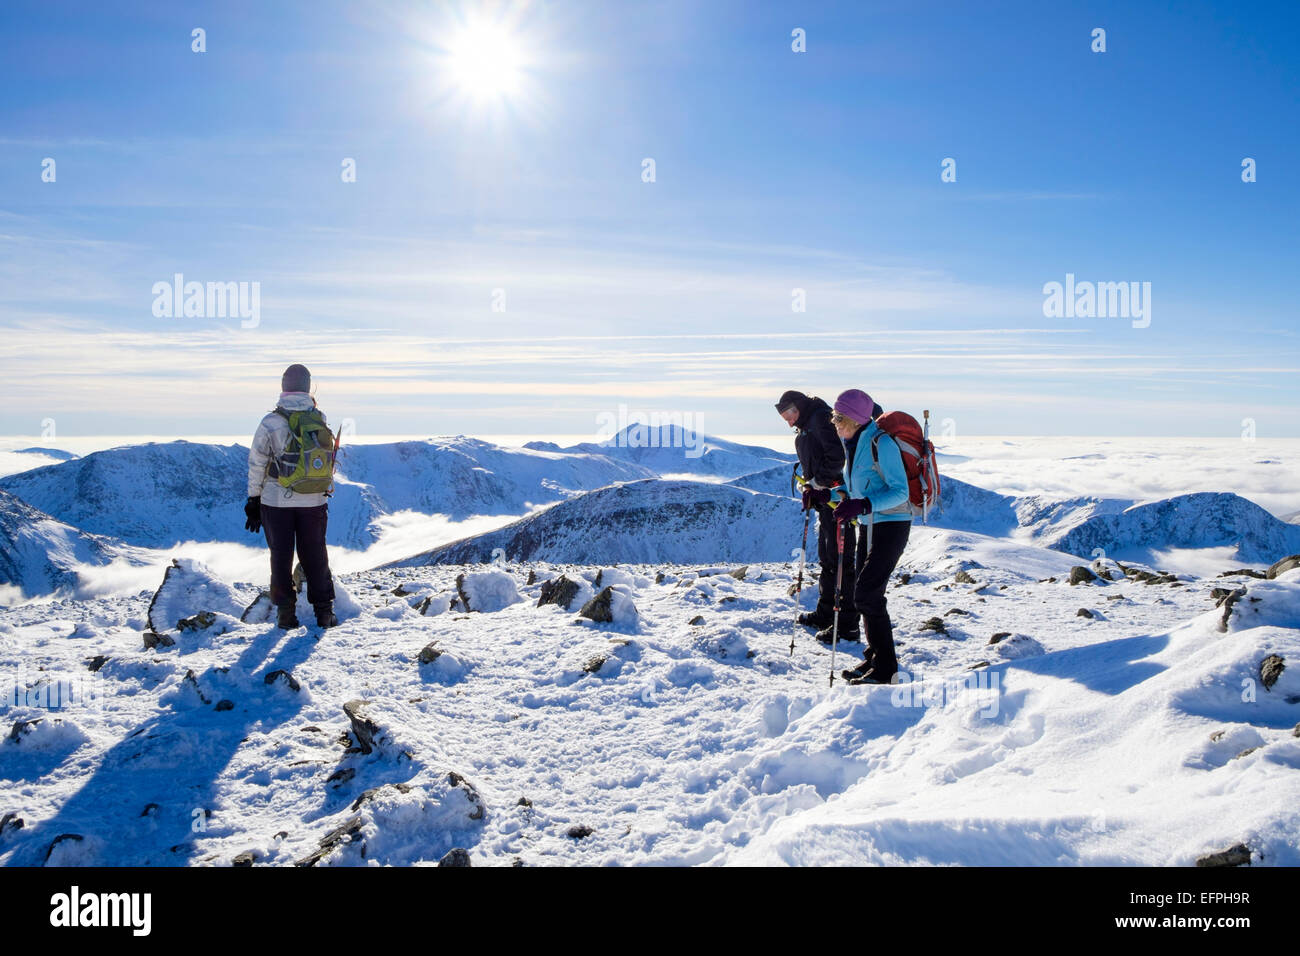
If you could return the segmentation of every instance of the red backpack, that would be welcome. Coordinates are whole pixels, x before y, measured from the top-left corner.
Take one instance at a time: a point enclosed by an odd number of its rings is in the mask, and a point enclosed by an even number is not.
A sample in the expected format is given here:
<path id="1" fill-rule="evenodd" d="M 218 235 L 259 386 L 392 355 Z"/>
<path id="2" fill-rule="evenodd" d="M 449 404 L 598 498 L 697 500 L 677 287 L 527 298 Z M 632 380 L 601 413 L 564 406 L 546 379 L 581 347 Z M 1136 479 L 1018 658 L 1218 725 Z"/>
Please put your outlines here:
<path id="1" fill-rule="evenodd" d="M 924 411 L 926 423 L 924 430 L 914 417 L 902 411 L 886 412 L 875 419 L 878 428 L 893 438 L 900 449 L 909 487 L 909 505 L 913 515 L 920 515 L 926 522 L 931 508 L 938 506 L 940 501 L 940 480 L 934 447 L 928 438 L 929 410 Z M 874 469 L 880 474 L 877 445 L 879 434 L 870 442 Z"/>

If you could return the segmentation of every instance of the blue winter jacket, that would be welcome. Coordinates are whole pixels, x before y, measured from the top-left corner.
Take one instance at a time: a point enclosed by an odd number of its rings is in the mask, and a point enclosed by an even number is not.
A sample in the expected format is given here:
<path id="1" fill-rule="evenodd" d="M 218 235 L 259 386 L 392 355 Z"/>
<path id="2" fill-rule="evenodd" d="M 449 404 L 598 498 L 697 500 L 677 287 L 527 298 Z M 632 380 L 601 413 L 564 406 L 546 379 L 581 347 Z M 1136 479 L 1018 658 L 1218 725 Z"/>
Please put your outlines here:
<path id="1" fill-rule="evenodd" d="M 912 515 L 909 503 L 909 486 L 901 452 L 895 440 L 872 420 L 852 438 L 845 442 L 846 458 L 844 469 L 845 489 L 848 498 L 867 498 L 871 503 L 873 519 L 869 519 L 864 515 L 858 522 L 911 521 Z M 871 442 L 876 441 L 879 467 L 873 465 Z"/>

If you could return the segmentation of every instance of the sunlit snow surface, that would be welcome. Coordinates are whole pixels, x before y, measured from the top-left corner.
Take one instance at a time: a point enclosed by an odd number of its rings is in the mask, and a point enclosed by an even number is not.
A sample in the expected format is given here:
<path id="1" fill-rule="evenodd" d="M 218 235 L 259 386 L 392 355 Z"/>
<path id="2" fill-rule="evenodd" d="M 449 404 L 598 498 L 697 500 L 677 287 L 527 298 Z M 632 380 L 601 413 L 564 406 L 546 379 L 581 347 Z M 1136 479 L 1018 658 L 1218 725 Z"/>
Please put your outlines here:
<path id="1" fill-rule="evenodd" d="M 42 518 L 22 540 L 79 579 L 79 595 L 0 609 L 0 817 L 0 864 L 227 865 L 249 850 L 258 864 L 435 864 L 451 847 L 467 847 L 474 864 L 1192 864 L 1201 856 L 1245 842 L 1255 864 L 1300 865 L 1300 571 L 1269 581 L 1221 572 L 1265 565 L 1213 540 L 1219 498 L 1207 494 L 1181 509 L 1128 511 L 1128 505 L 1197 492 L 1236 493 L 1284 519 L 1300 509 L 1295 441 L 940 439 L 944 474 L 967 483 L 933 527 L 916 527 L 888 593 L 906 682 L 896 687 L 828 687 L 832 653 L 792 624 L 800 606 L 789 595 L 794 563 L 623 564 L 497 563 L 368 569 L 469 538 L 466 554 L 557 526 L 577 535 L 620 508 L 585 514 L 582 495 L 512 513 L 457 518 L 405 509 L 379 515 L 368 550 L 330 549 L 340 589 L 340 627 L 278 631 L 259 613 L 234 614 L 266 586 L 266 552 L 253 538 L 132 549 L 107 564 L 75 527 Z M 741 476 L 705 473 L 693 500 L 745 504 L 747 521 L 701 539 L 786 557 L 799 540 L 798 506 L 769 498 L 789 487 L 784 465 Z M 1121 557 L 1178 574 L 1155 585 L 1129 579 L 1069 586 L 1069 569 L 1090 557 L 1048 548 L 1091 520 L 1132 545 Z M 186 562 L 186 587 L 158 603 L 155 624 L 173 644 L 144 649 L 150 602 L 173 558 Z M 12 473 L 95 449 L 29 441 L 0 460 Z M 1291 534 L 1241 500 L 1226 501 L 1270 548 Z M 544 582 L 563 573 L 577 584 L 568 607 L 538 604 Z M 365 699 L 370 752 L 361 749 L 343 705 Z M 643 549 L 673 530 L 628 510 Z M 598 624 L 579 613 L 606 589 L 613 621 Z M 213 610 L 211 624 L 182 633 L 170 619 Z M 1139 548 L 1151 514 L 1168 545 Z M 185 594 L 221 596 L 217 607 L 189 607 Z M 836 669 L 855 663 L 859 644 L 840 648 Z M 1236 588 L 1230 614 L 1215 605 Z M 669 486 L 647 484 L 646 502 Z"/>
<path id="2" fill-rule="evenodd" d="M 1300 571 L 1271 582 L 1248 578 L 1068 585 L 1069 556 L 965 532 L 917 528 L 889 595 L 904 671 L 917 682 L 893 687 L 828 687 L 831 652 L 792 627 L 791 564 L 711 567 L 431 567 L 354 573 L 340 579 L 357 606 L 337 629 L 283 631 L 223 615 L 208 631 L 172 633 L 174 647 L 142 649 L 150 596 L 50 603 L 0 611 L 0 656 L 27 699 L 4 711 L 8 723 L 44 718 L 0 745 L 0 807 L 25 821 L 0 837 L 0 862 L 70 864 L 225 865 L 249 849 L 261 865 L 305 860 L 329 832 L 352 823 L 354 834 L 324 855 L 322 864 L 432 864 L 454 846 L 467 847 L 475 864 L 715 864 L 736 863 L 1191 864 L 1198 856 L 1245 841 L 1261 864 L 1300 864 L 1300 667 L 1288 666 L 1269 690 L 1261 682 L 1261 663 L 1271 655 L 1300 661 Z M 377 731 L 371 753 L 350 752 L 344 703 L 364 698 Z M 570 608 L 536 605 L 543 582 L 563 572 L 580 585 Z M 621 596 L 614 622 L 595 624 L 577 611 L 607 585 Z M 1222 632 L 1212 587 L 1247 587 Z M 53 711 L 38 696 L 54 683 L 68 687 L 73 702 Z M 943 620 L 947 634 L 922 629 L 932 616 Z M 853 663 L 855 646 L 840 649 L 839 667 Z M 417 655 L 432 643 L 438 656 L 422 665 Z M 257 589 L 233 585 L 250 602 Z"/>

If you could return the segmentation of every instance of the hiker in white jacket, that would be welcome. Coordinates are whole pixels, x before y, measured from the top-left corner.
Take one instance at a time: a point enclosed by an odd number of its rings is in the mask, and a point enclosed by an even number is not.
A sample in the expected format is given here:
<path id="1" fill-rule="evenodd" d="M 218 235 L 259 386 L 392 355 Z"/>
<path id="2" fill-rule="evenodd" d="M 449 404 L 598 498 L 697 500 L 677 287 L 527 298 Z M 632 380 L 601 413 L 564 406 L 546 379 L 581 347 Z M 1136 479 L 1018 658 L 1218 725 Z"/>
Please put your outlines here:
<path id="1" fill-rule="evenodd" d="M 264 530 L 271 556 L 270 598 L 277 609 L 277 625 L 285 629 L 299 627 L 295 609 L 296 594 L 291 577 L 295 550 L 304 570 L 309 598 L 319 626 L 332 627 L 338 622 L 333 610 L 334 591 L 326 544 L 328 512 L 328 492 L 306 493 L 285 488 L 275 477 L 291 434 L 287 414 L 316 408 L 315 399 L 310 395 L 311 380 L 309 370 L 297 363 L 285 370 L 277 409 L 266 414 L 257 428 L 249 451 L 246 514 L 246 529 L 253 532 Z"/>

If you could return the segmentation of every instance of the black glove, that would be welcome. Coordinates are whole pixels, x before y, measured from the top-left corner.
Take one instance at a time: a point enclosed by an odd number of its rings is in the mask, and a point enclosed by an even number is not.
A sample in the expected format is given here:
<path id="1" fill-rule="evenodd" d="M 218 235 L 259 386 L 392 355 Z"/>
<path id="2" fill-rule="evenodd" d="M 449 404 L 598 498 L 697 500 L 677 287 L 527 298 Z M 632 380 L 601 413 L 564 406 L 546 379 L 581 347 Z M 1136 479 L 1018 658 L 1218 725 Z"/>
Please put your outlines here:
<path id="1" fill-rule="evenodd" d="M 830 502 L 830 493 L 829 489 L 818 489 L 809 485 L 804 488 L 802 495 L 803 510 L 808 510 L 809 508 L 827 504 Z"/>
<path id="2" fill-rule="evenodd" d="M 869 514 L 871 510 L 870 500 L 866 498 L 849 498 L 840 502 L 834 511 L 834 516 L 837 521 L 846 522 L 854 519 L 865 513 Z"/>
<path id="3" fill-rule="evenodd" d="M 244 508 L 246 519 L 245 529 L 253 533 L 257 533 L 261 532 L 260 496 L 249 496 Z"/>

